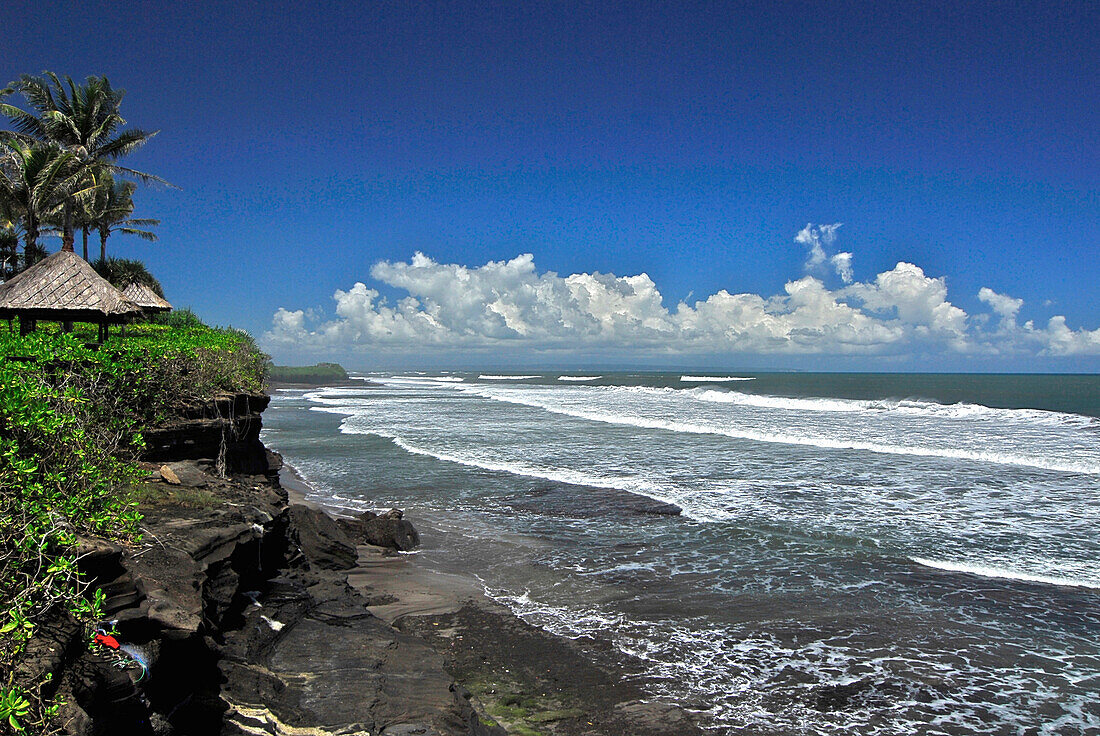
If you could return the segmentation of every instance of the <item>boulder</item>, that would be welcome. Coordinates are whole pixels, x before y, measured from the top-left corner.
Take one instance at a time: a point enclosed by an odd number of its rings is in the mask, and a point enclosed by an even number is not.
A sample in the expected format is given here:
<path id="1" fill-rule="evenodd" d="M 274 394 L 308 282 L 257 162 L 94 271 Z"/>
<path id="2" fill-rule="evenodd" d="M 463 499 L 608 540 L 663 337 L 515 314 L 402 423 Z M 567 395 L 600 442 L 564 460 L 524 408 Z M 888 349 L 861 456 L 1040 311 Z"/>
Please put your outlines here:
<path id="1" fill-rule="evenodd" d="M 162 477 L 163 475 L 163 468 L 168 468 L 175 476 L 179 484 L 189 487 L 199 488 L 207 486 L 212 477 L 203 470 L 196 461 L 180 461 L 169 463 L 162 467 Z"/>
<path id="2" fill-rule="evenodd" d="M 293 504 L 289 507 L 290 519 L 290 534 L 310 566 L 322 569 L 337 570 L 349 569 L 357 563 L 358 555 L 355 545 L 349 539 L 341 525 L 322 511 L 302 504 Z"/>
<path id="3" fill-rule="evenodd" d="M 351 519 L 342 519 L 341 523 L 356 539 L 368 544 L 403 551 L 413 550 L 420 545 L 419 534 L 410 522 L 403 518 L 403 511 L 396 509 L 392 509 L 380 515 L 367 511 Z"/>
<path id="4" fill-rule="evenodd" d="M 160 477 L 166 482 L 171 485 L 181 485 L 181 481 L 173 469 L 168 465 L 162 465 L 159 470 Z"/>

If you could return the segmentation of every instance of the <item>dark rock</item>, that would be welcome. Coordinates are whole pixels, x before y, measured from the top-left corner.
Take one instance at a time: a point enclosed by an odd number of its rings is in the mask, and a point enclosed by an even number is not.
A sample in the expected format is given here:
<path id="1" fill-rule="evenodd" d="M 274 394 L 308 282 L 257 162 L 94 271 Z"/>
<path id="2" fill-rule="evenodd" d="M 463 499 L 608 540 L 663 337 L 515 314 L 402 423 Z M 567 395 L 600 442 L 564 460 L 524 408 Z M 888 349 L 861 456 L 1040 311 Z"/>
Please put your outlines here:
<path id="1" fill-rule="evenodd" d="M 661 701 L 639 701 L 620 703 L 615 706 L 616 713 L 632 724 L 640 731 L 648 731 L 660 733 L 675 733 L 680 731 L 687 732 L 694 731 L 694 726 L 682 708 L 674 704 Z"/>
<path id="2" fill-rule="evenodd" d="M 397 509 L 392 509 L 380 515 L 367 511 L 351 519 L 340 519 L 341 523 L 353 537 L 367 544 L 403 551 L 413 550 L 420 545 L 419 534 L 411 523 L 403 518 L 403 512 Z"/>
<path id="3" fill-rule="evenodd" d="M 292 504 L 290 508 L 290 535 L 311 567 L 332 570 L 348 569 L 354 566 L 358 558 L 358 553 L 342 527 L 334 519 L 318 509 L 299 504 Z"/>
<path id="4" fill-rule="evenodd" d="M 227 716 L 230 726 L 252 734 L 263 723 L 270 732 L 347 733 L 360 732 L 401 735 L 450 736 L 503 736 L 502 732 L 485 727 L 444 668 L 442 658 L 421 639 L 396 630 L 366 611 L 364 598 L 346 584 L 346 576 L 327 571 L 297 570 L 273 579 L 270 591 L 259 599 L 260 606 L 248 609 L 244 626 L 228 635 L 221 667 L 225 680 L 223 697 L 234 706 Z"/>
<path id="5" fill-rule="evenodd" d="M 258 474 L 269 472 L 267 450 L 259 440 L 262 413 L 271 399 L 265 394 L 239 393 L 219 395 L 210 400 L 192 402 L 176 407 L 174 418 L 160 426 L 148 428 L 142 433 L 147 447 L 144 453 L 145 460 L 154 461 L 211 458 L 218 459 L 227 472 Z"/>
<path id="6" fill-rule="evenodd" d="M 180 461 L 169 463 L 162 467 L 161 472 L 163 476 L 164 468 L 168 468 L 174 474 L 179 485 L 197 488 L 205 487 L 213 478 L 201 468 L 198 462 L 191 460 L 189 461 Z"/>
<path id="7" fill-rule="evenodd" d="M 516 510 L 541 514 L 579 518 L 596 518 L 610 513 L 649 516 L 679 516 L 683 510 L 676 505 L 622 490 L 555 483 L 526 491 L 513 497 L 503 499 L 503 503 Z"/>

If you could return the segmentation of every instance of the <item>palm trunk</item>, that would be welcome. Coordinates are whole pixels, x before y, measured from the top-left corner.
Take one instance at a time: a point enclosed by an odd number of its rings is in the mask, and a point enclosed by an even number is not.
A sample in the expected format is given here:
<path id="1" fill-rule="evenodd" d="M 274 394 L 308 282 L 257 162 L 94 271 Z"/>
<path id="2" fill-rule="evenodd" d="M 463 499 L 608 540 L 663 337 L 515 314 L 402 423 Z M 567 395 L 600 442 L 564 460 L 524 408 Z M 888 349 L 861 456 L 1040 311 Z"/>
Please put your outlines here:
<path id="1" fill-rule="evenodd" d="M 100 255 L 100 260 L 106 265 L 106 245 L 108 234 L 105 228 L 100 227 L 99 232 L 101 244 Z"/>
<path id="2" fill-rule="evenodd" d="M 74 234 L 72 212 L 72 200 L 66 200 L 64 207 L 63 234 L 62 251 L 74 252 Z"/>
<path id="3" fill-rule="evenodd" d="M 29 256 L 34 256 L 37 251 L 37 239 L 39 234 L 37 221 L 28 216 L 25 226 L 24 255 L 24 269 L 34 264 L 27 262 Z"/>
<path id="4" fill-rule="evenodd" d="M 89 229 L 88 225 L 82 225 L 83 247 L 83 257 L 86 262 L 88 259 L 88 249 Z"/>

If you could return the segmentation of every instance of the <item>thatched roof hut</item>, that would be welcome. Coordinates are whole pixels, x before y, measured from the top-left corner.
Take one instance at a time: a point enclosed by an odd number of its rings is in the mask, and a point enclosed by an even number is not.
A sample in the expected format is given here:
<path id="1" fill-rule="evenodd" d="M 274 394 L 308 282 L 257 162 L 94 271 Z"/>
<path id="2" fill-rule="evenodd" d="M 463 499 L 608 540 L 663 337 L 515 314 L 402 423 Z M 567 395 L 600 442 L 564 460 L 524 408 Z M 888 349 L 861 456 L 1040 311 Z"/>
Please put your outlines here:
<path id="1" fill-rule="evenodd" d="M 122 293 L 125 298 L 137 305 L 147 314 L 171 311 L 173 306 L 163 298 L 159 296 L 148 286 L 142 283 L 132 282 L 123 289 Z"/>
<path id="2" fill-rule="evenodd" d="M 106 324 L 124 322 L 140 314 L 141 308 L 124 297 L 122 293 L 95 272 L 91 265 L 71 251 L 62 250 L 35 264 L 0 285 L 0 319 L 10 319 L 17 315 L 21 320 L 21 330 L 25 332 L 37 320 L 99 323 L 103 335 Z"/>

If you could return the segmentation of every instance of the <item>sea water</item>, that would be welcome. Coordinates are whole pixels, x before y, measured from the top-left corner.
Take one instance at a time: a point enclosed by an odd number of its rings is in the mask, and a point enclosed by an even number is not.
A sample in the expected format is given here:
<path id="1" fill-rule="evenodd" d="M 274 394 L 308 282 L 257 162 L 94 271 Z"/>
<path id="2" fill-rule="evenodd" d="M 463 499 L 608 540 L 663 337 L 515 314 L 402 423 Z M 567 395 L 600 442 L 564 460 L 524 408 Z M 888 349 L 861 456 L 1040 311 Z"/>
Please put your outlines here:
<path id="1" fill-rule="evenodd" d="M 693 709 L 703 724 L 719 733 L 802 734 L 1100 734 L 1100 377 L 838 374 L 531 373 L 369 374 L 344 387 L 278 391 L 265 417 L 265 440 L 303 473 L 328 505 L 349 510 L 400 507 L 418 524 L 425 542 L 417 563 L 477 576 L 487 593 L 535 625 L 567 637 L 600 637 L 635 662 L 641 686 Z M 680 506 L 680 516 L 646 514 L 639 495 Z"/>

